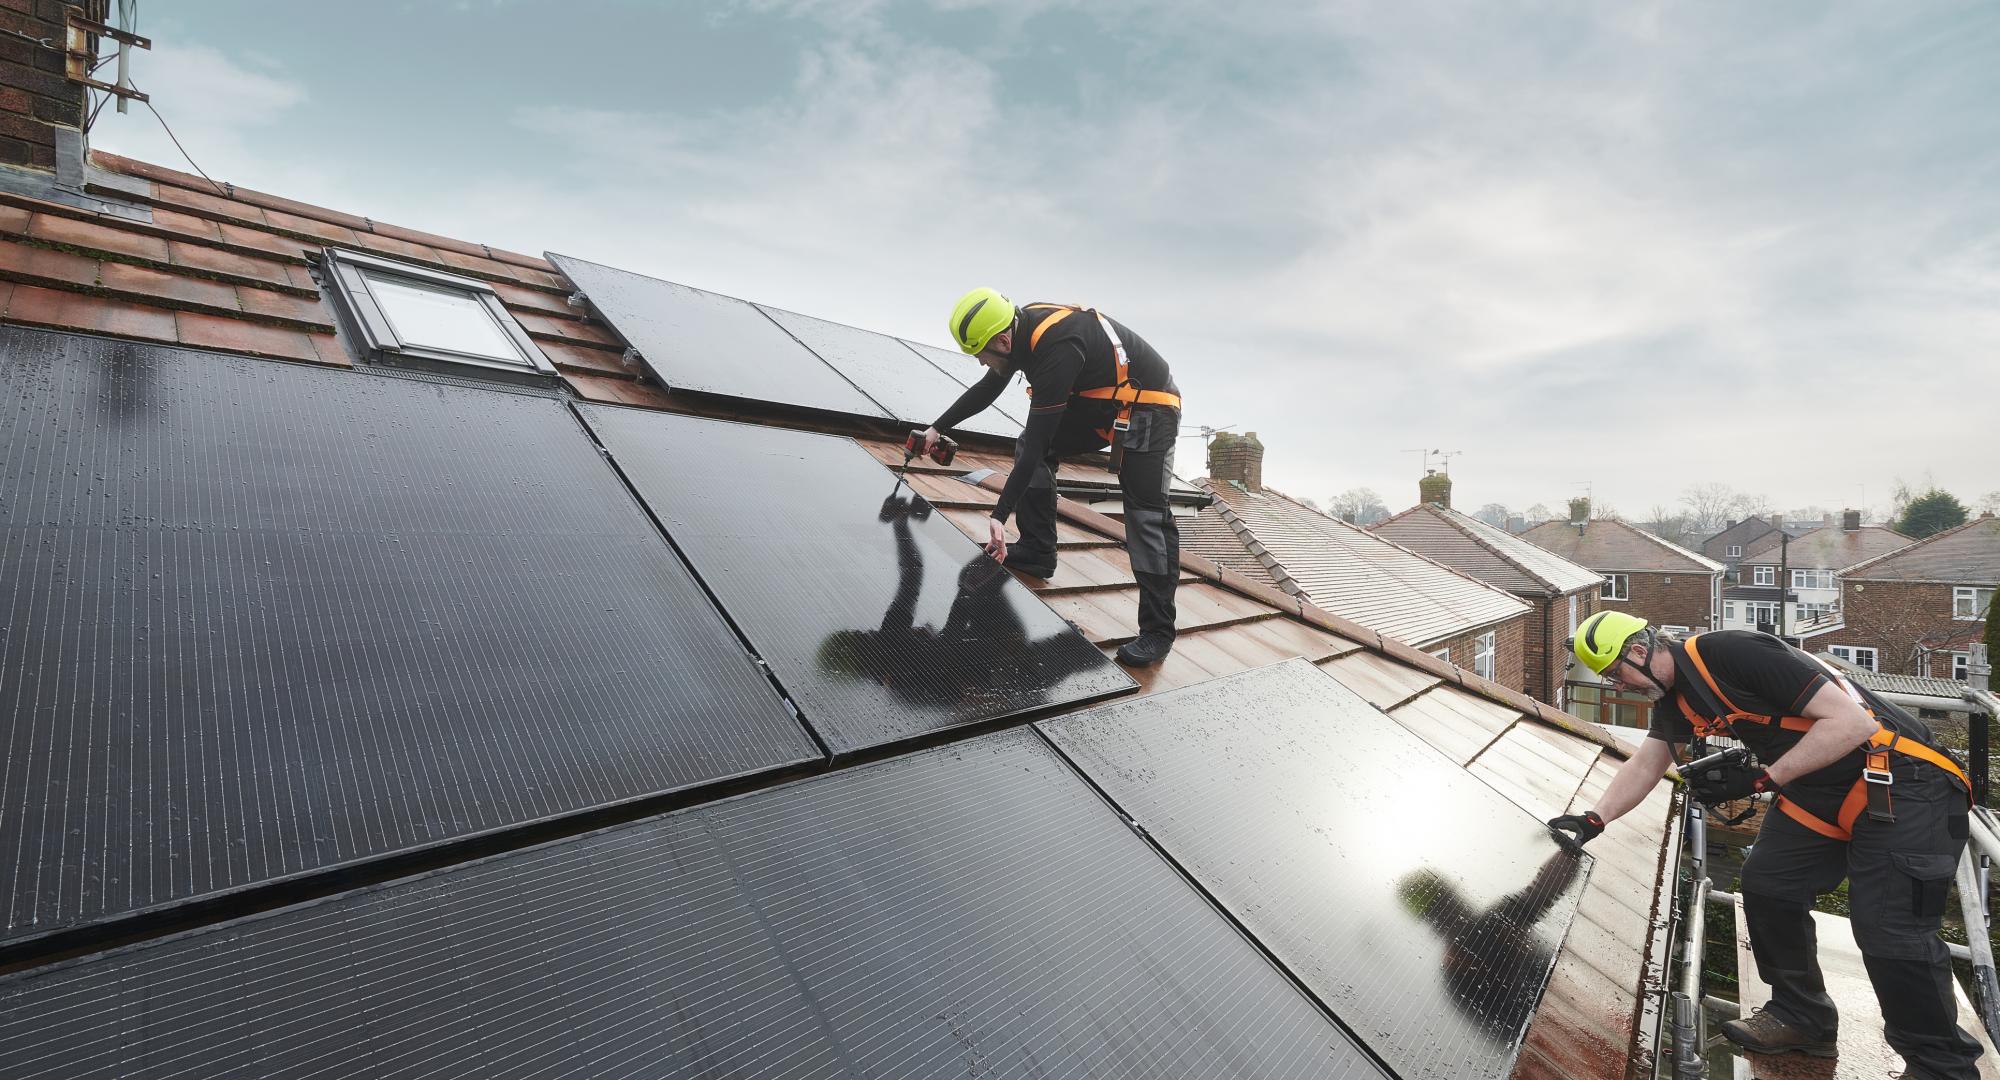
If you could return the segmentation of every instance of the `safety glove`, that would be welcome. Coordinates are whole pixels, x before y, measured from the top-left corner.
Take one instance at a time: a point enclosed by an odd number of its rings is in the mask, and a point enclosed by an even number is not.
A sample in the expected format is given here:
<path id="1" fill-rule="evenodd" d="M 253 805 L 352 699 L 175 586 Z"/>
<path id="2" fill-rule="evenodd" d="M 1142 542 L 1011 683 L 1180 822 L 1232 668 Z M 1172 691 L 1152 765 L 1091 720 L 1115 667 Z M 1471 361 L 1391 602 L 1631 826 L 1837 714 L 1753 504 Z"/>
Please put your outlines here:
<path id="1" fill-rule="evenodd" d="M 1780 792 L 1780 788 L 1770 777 L 1767 771 L 1744 760 L 1739 759 L 1696 770 L 1686 776 L 1690 792 L 1698 801 L 1711 806 L 1745 798 L 1755 794 Z"/>
<path id="2" fill-rule="evenodd" d="M 1603 832 L 1606 824 L 1596 811 L 1592 810 L 1579 814 L 1564 815 L 1548 820 L 1547 825 L 1556 838 L 1567 850 L 1580 851 L 1583 845 Z"/>

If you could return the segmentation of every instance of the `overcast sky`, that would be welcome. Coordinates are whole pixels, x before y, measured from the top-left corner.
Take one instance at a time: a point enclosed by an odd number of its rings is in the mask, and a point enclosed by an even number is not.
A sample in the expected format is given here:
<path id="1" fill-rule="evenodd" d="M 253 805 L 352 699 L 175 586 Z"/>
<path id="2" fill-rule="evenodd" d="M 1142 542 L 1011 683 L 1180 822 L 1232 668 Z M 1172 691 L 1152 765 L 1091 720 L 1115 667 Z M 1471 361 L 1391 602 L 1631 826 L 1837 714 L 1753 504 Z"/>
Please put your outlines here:
<path id="1" fill-rule="evenodd" d="M 1453 451 L 1457 505 L 1561 503 L 1584 488 L 1632 518 L 1704 481 L 1766 494 L 1777 508 L 1885 504 L 1892 481 L 1935 482 L 1973 504 L 2000 484 L 2000 4 L 1968 3 L 1130 3 L 1123 0 L 747 0 L 737 3 L 286 3 L 148 3 L 133 72 L 202 166 L 218 179 L 500 247 L 565 253 L 940 345 L 951 303 L 969 286 L 1101 307 L 1141 333 L 1174 364 L 1189 423 L 1258 431 L 1270 486 L 1313 499 L 1368 485 L 1397 510 L 1415 501 L 1419 446 Z M 180 156 L 144 109 L 99 120 L 92 145 L 174 166 Z M 1187 440 L 1179 471 L 1200 474 L 1200 440 Z"/>

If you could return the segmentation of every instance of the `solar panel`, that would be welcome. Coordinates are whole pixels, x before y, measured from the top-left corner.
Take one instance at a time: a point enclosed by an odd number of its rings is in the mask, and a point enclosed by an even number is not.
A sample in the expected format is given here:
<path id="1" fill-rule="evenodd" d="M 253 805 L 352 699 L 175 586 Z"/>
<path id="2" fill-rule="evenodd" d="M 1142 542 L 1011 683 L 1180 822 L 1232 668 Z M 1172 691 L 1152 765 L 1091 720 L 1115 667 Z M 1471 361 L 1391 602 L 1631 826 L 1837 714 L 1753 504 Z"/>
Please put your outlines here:
<path id="1" fill-rule="evenodd" d="M 198 933 L 0 980 L 0 1054 L 10 1077 L 313 1075 L 317 1076 L 704 1077 L 929 1080 L 940 1077 L 1355 1078 L 1385 1075 L 1323 1013 L 1193 890 L 1030 731 L 1019 729 Z"/>
<path id="2" fill-rule="evenodd" d="M 1296 660 L 1159 695 L 1046 721 L 1040 726 L 1063 752 L 1403 1078 L 1498 1078 L 1508 1076 L 1584 887 L 1590 859 L 1560 849 L 1542 823 L 1464 771 L 1310 663 Z"/>
<path id="3" fill-rule="evenodd" d="M 583 405 L 580 411 L 651 509 L 805 714 L 806 720 L 836 755 L 1050 705 L 1082 702 L 1131 689 L 1133 681 L 1037 598 L 849 439 L 607 406 Z"/>
<path id="4" fill-rule="evenodd" d="M 759 304 L 764 312 L 883 407 L 891 417 L 917 427 L 927 426 L 946 410 L 966 388 L 900 339 Z M 1011 438 L 1019 434 L 1022 423 L 995 406 L 959 425 L 964 430 Z M 967 356 L 954 362 L 977 371 L 980 367 Z"/>
<path id="5" fill-rule="evenodd" d="M 0 581 L 0 940 L 10 940 L 428 844 L 819 757 L 814 745 L 564 405 L 556 400 L 10 328 L 0 336 Z"/>
<path id="6" fill-rule="evenodd" d="M 548 256 L 667 387 L 878 418 L 887 417 L 887 412 L 753 305 L 737 299 L 552 253 Z"/>

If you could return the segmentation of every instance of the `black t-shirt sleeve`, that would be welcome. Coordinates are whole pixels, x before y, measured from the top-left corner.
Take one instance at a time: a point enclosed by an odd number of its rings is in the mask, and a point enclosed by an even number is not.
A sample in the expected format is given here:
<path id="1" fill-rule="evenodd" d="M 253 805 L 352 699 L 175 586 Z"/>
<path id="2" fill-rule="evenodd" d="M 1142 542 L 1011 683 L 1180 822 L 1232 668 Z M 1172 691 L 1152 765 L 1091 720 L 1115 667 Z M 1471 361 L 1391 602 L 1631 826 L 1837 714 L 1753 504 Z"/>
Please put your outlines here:
<path id="1" fill-rule="evenodd" d="M 1038 358 L 1030 376 L 1033 405 L 1021 435 L 1017 440 L 1014 466 L 991 514 L 994 519 L 1005 522 L 1023 495 L 1036 467 L 1049 453 L 1084 362 L 1084 352 L 1073 339 L 1054 344 L 1047 358 Z"/>
<path id="2" fill-rule="evenodd" d="M 1693 741 L 1694 733 L 1692 724 L 1676 705 L 1672 694 L 1654 704 L 1648 730 L 1648 737 L 1665 741 L 1671 744 L 1684 744 Z"/>
<path id="3" fill-rule="evenodd" d="M 965 420 L 991 406 L 1008 383 L 1011 377 L 1009 373 L 989 369 L 981 379 L 963 392 L 955 402 L 932 426 L 941 431 L 952 429 Z"/>
<path id="4" fill-rule="evenodd" d="M 1739 632 L 1704 635 L 1698 643 L 1701 658 L 1735 704 L 1744 711 L 1767 715 L 1798 716 L 1828 678 L 1824 670 L 1767 633 Z"/>

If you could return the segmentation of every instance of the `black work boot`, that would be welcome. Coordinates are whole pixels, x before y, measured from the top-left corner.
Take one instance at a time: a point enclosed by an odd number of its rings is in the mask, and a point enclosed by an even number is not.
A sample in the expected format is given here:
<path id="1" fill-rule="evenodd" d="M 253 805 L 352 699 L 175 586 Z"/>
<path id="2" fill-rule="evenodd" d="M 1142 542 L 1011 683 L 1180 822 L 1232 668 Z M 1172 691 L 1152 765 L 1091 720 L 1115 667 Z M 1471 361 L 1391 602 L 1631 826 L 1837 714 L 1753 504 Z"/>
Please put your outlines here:
<path id="1" fill-rule="evenodd" d="M 1746 1050 L 1760 1054 L 1802 1053 L 1810 1056 L 1831 1058 L 1838 1056 L 1837 1042 L 1830 1033 L 1822 1037 L 1790 1024 L 1759 1007 L 1750 1017 L 1726 1022 L 1720 1026 L 1724 1036 Z"/>
<path id="2" fill-rule="evenodd" d="M 1142 634 L 1137 638 L 1123 645 L 1117 650 L 1115 658 L 1118 663 L 1128 666 L 1143 667 L 1158 664 L 1172 651 L 1173 638 L 1155 634 Z"/>

